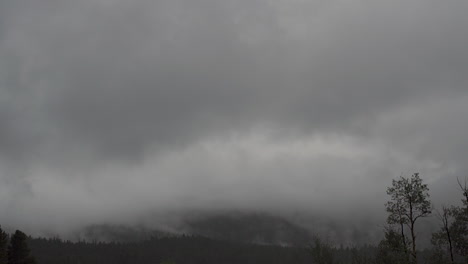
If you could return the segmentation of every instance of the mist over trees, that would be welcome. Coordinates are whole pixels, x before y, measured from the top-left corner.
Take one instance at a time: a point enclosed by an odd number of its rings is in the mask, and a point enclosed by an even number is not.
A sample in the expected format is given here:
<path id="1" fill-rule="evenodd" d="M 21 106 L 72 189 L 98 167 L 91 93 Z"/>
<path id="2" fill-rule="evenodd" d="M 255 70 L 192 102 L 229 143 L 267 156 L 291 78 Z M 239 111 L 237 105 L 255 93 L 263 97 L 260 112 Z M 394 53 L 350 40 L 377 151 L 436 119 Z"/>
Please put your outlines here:
<path id="1" fill-rule="evenodd" d="M 28 242 L 30 239 L 26 234 L 19 230 L 16 230 L 14 234 L 10 237 L 0 226 L 0 264 L 35 264 L 36 262 L 35 258 L 31 254 Z"/>
<path id="2" fill-rule="evenodd" d="M 458 181 L 459 187 L 463 197 L 461 206 L 449 206 L 443 205 L 440 210 L 434 210 L 441 227 L 432 234 L 432 247 L 422 250 L 417 247 L 418 235 L 416 227 L 420 219 L 430 217 L 433 211 L 433 206 L 430 200 L 429 189 L 417 172 L 408 177 L 401 177 L 392 181 L 392 185 L 386 190 L 390 198 L 385 207 L 388 213 L 387 224 L 384 229 L 384 237 L 377 246 L 363 254 L 355 248 L 352 255 L 344 261 L 337 260 L 336 255 L 337 248 L 317 237 L 310 249 L 315 263 L 326 264 L 334 263 L 387 264 L 429 263 L 442 264 L 468 263 L 468 190 L 466 182 L 462 184 Z"/>
<path id="3" fill-rule="evenodd" d="M 383 238 L 377 245 L 345 246 L 338 241 L 331 241 L 327 237 L 311 236 L 309 243 L 280 245 L 276 239 L 262 240 L 249 240 L 246 232 L 255 232 L 256 224 L 267 224 L 267 228 L 256 235 L 270 237 L 267 230 L 274 231 L 275 226 L 280 228 L 282 232 L 292 232 L 296 234 L 307 231 L 293 227 L 287 222 L 260 215 L 239 218 L 239 224 L 229 218 L 219 217 L 207 222 L 199 222 L 196 226 L 202 225 L 205 233 L 186 235 L 177 235 L 154 233 L 142 240 L 100 242 L 96 240 L 75 242 L 62 240 L 58 238 L 31 238 L 19 230 L 10 236 L 0 228 L 0 264 L 76 264 L 80 263 L 95 264 L 163 263 L 168 264 L 250 263 L 341 264 L 414 264 L 418 263 L 437 264 L 468 264 L 468 193 L 467 182 L 457 181 L 462 199 L 460 205 L 443 205 L 439 208 L 433 208 L 428 187 L 417 172 L 408 177 L 403 176 L 393 180 L 387 191 L 389 199 L 384 205 L 388 215 L 383 232 Z M 432 233 L 431 247 L 426 248 L 421 247 L 420 231 L 417 227 L 421 220 L 432 216 L 439 224 L 439 228 Z M 224 235 L 223 226 L 230 230 Z M 268 242 L 267 244 L 259 244 L 259 241 Z M 244 225 L 249 227 L 243 232 Z M 233 232 L 241 235 L 234 237 Z M 210 230 L 211 224 L 216 229 Z M 286 233 L 282 238 L 289 238 Z M 309 236 L 301 236 L 302 240 Z"/>

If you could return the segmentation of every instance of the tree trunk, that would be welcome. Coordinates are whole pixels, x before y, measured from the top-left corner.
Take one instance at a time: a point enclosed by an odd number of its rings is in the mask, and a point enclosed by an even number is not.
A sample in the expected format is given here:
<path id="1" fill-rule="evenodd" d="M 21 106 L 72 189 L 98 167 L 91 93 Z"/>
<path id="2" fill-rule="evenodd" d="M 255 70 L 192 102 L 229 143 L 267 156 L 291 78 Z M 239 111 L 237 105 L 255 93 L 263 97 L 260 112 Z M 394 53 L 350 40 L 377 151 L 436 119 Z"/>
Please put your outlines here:
<path id="1" fill-rule="evenodd" d="M 411 197 L 409 200 L 409 219 L 410 227 L 412 242 L 412 252 L 411 252 L 413 259 L 413 263 L 416 264 L 417 264 L 416 242 L 416 237 L 414 228 L 415 226 L 415 221 L 413 213 L 413 205 Z"/>
<path id="2" fill-rule="evenodd" d="M 450 256 L 451 264 L 454 264 L 454 260 L 453 251 L 452 241 L 449 226 L 449 217 L 450 212 L 448 207 L 442 206 L 443 213 L 440 216 L 440 217 L 442 221 L 444 230 L 447 237 L 447 241 L 449 246 L 449 252 Z"/>
<path id="3" fill-rule="evenodd" d="M 417 258 L 416 245 L 415 240 L 416 242 L 416 237 L 414 231 L 414 225 L 412 222 L 411 228 L 412 244 L 412 251 L 413 263 L 416 264 L 417 264 Z"/>
<path id="4" fill-rule="evenodd" d="M 401 233 L 402 243 L 403 241 L 404 252 L 407 258 L 407 261 L 409 261 L 408 256 L 408 248 L 406 242 L 406 238 L 404 232 L 404 225 L 402 221 L 400 222 L 401 228 Z"/>

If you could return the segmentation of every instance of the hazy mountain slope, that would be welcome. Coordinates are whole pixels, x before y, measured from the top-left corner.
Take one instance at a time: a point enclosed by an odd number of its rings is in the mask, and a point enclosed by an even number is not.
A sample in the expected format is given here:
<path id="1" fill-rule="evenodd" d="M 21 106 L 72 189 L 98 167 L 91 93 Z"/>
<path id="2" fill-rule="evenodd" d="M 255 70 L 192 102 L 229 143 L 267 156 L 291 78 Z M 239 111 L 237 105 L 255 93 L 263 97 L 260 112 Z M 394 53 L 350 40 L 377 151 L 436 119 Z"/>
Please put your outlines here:
<path id="1" fill-rule="evenodd" d="M 183 234 L 192 235 L 199 235 L 215 239 L 246 243 L 264 244 L 285 245 L 307 245 L 311 240 L 311 235 L 309 231 L 280 217 L 257 213 L 225 213 L 221 214 L 217 214 L 190 216 L 183 220 L 176 232 L 171 233 L 162 231 L 155 228 L 151 228 L 139 226 L 107 225 L 97 225 L 89 226 L 81 231 L 76 235 L 77 239 L 86 241 L 127 242 L 143 241 L 155 237 L 164 237 Z"/>

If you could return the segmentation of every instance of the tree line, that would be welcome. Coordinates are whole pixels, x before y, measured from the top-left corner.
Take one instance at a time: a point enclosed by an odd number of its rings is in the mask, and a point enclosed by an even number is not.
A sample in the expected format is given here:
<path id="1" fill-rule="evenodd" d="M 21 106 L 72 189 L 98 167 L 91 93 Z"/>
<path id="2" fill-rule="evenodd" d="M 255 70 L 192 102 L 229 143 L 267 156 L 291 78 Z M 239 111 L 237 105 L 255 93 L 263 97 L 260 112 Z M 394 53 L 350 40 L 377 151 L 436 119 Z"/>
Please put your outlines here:
<path id="1" fill-rule="evenodd" d="M 457 178 L 458 185 L 462 194 L 462 204 L 458 206 L 453 205 L 449 206 L 444 205 L 435 210 L 430 200 L 428 185 L 423 183 L 419 173 L 415 173 L 408 177 L 401 176 L 393 181 L 391 186 L 387 188 L 387 194 L 391 197 L 385 205 L 388 215 L 384 232 L 384 239 L 380 241 L 373 255 L 360 254 L 357 250 L 351 260 L 353 264 L 416 264 L 423 261 L 427 263 L 442 264 L 449 264 L 468 263 L 468 188 L 466 180 L 463 185 Z M 435 214 L 439 222 L 440 228 L 432 234 L 431 242 L 433 247 L 430 251 L 425 250 L 425 258 L 419 256 L 418 246 L 418 235 L 416 231 L 416 227 L 420 219 L 428 217 Z M 317 237 L 311 249 L 315 264 L 334 264 L 339 263 L 334 256 L 333 246 Z"/>
<path id="2" fill-rule="evenodd" d="M 435 208 L 430 200 L 429 189 L 417 172 L 408 177 L 401 176 L 393 181 L 387 189 L 389 200 L 384 205 L 388 214 L 384 231 L 384 238 L 376 245 L 367 245 L 359 247 L 338 247 L 316 235 L 310 246 L 285 247 L 274 245 L 259 245 L 230 241 L 224 241 L 198 236 L 188 236 L 156 237 L 143 241 L 128 243 L 77 242 L 65 241 L 56 238 L 50 239 L 39 238 L 33 239 L 18 230 L 10 236 L 0 228 L 0 264 L 29 264 L 36 263 L 53 264 L 106 263 L 121 264 L 134 263 L 209 264 L 262 263 L 329 264 L 415 264 L 421 263 L 436 264 L 468 264 L 468 193 L 467 182 L 458 181 L 462 204 L 458 205 L 443 206 Z M 432 248 L 423 249 L 417 248 L 421 243 L 418 231 L 420 220 L 434 215 L 439 223 L 439 229 L 432 233 Z"/>
<path id="3" fill-rule="evenodd" d="M 28 238 L 25 233 L 21 232 L 20 230 L 16 230 L 16 232 L 10 237 L 0 226 L 0 264 L 36 264 L 34 257 L 30 254 L 30 250 L 28 246 Z"/>

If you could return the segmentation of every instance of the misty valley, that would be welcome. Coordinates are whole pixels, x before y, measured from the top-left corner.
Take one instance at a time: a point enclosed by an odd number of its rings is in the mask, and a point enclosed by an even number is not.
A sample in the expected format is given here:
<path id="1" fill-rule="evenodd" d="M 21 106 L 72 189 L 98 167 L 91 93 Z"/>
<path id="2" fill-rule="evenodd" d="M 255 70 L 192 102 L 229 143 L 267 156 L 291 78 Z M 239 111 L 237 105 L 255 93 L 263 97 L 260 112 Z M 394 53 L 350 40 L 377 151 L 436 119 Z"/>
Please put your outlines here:
<path id="1" fill-rule="evenodd" d="M 468 0 L 0 0 L 0 264 L 468 264 Z"/>
<path id="2" fill-rule="evenodd" d="M 385 205 L 388 216 L 383 229 L 383 239 L 376 243 L 363 243 L 355 240 L 353 244 L 343 241 L 333 241 L 327 236 L 323 237 L 285 219 L 263 213 L 225 212 L 214 215 L 193 217 L 186 222 L 184 229 L 186 233 L 173 233 L 141 227 L 102 225 L 94 225 L 83 229 L 74 240 L 64 240 L 59 237 L 47 238 L 31 237 L 18 230 L 11 236 L 4 231 L 0 230 L 0 263 L 15 264 L 45 263 L 49 264 L 68 263 L 111 263 L 115 264 L 136 263 L 185 264 L 206 263 L 260 263 L 373 264 L 414 263 L 442 264 L 468 263 L 468 190 L 467 181 L 458 183 L 462 205 L 443 206 L 435 209 L 430 199 L 429 189 L 417 172 L 409 177 L 402 176 L 392 181 L 392 185 L 386 189 L 390 199 Z M 435 230 L 427 230 L 415 229 L 422 219 L 434 217 L 439 227 Z M 431 241 L 424 241 L 420 238 L 421 232 L 431 232 Z"/>

